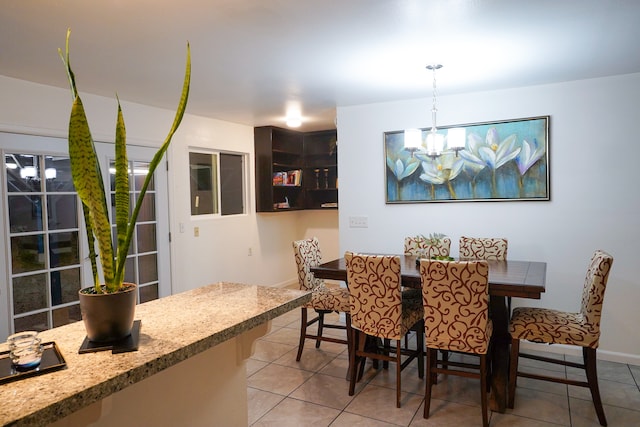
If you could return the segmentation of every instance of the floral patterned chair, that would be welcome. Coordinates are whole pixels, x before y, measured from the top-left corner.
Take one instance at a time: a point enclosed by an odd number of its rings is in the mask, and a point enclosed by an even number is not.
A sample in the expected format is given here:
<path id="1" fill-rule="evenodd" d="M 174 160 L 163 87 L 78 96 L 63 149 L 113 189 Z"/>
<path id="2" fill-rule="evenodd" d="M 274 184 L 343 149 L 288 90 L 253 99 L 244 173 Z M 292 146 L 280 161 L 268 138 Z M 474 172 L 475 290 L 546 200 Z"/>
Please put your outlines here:
<path id="1" fill-rule="evenodd" d="M 442 238 L 439 245 L 430 244 L 423 236 L 414 236 L 412 237 L 405 237 L 404 242 L 404 254 L 406 255 L 423 256 L 429 258 L 436 256 L 449 256 L 450 252 L 451 239 L 447 237 Z"/>
<path id="2" fill-rule="evenodd" d="M 367 255 L 346 252 L 347 282 L 350 294 L 351 330 L 353 347 L 350 357 L 350 377 L 349 396 L 354 394 L 356 379 L 361 378 L 366 358 L 396 363 L 396 407 L 401 408 L 401 371 L 417 358 L 420 379 L 424 374 L 423 319 L 423 308 L 420 300 L 414 299 L 404 300 L 401 295 L 400 282 L 401 265 L 399 256 Z M 417 330 L 416 349 L 403 348 L 401 339 L 412 329 Z M 366 340 L 368 336 L 384 340 L 384 346 L 379 348 L 375 339 Z M 391 340 L 395 340 L 395 347 L 390 345 Z M 375 349 L 371 345 L 372 341 L 376 343 Z M 403 363 L 402 356 L 408 356 Z"/>
<path id="3" fill-rule="evenodd" d="M 592 256 L 585 278 L 580 311 L 576 313 L 565 312 L 546 308 L 518 307 L 514 309 L 509 328 L 512 339 L 510 365 L 508 407 L 514 408 L 515 390 L 518 376 L 586 387 L 590 389 L 595 410 L 601 425 L 606 427 L 607 423 L 602 405 L 598 385 L 596 363 L 596 351 L 599 345 L 600 331 L 600 321 L 605 289 L 613 260 L 612 256 L 598 249 Z M 518 357 L 533 359 L 556 364 L 585 369 L 587 382 L 549 376 L 536 375 L 518 371 Z M 519 351 L 520 339 L 539 343 L 571 345 L 581 347 L 583 355 L 583 363 L 578 363 L 522 353 Z"/>
<path id="4" fill-rule="evenodd" d="M 459 241 L 459 258 L 462 260 L 506 260 L 507 258 L 508 241 L 504 238 L 474 238 L 462 236 Z"/>
<path id="5" fill-rule="evenodd" d="M 309 269 L 320 264 L 322 258 L 318 238 L 312 238 L 293 242 L 294 255 L 297 266 L 298 278 L 300 289 L 312 291 L 311 301 L 304 305 L 301 310 L 301 325 L 299 345 L 296 360 L 300 361 L 306 338 L 316 340 L 316 348 L 320 347 L 321 340 L 349 345 L 348 341 L 351 319 L 350 321 L 349 293 L 348 289 L 341 287 L 335 288 L 327 287 L 322 279 L 316 278 Z M 324 315 L 332 312 L 345 312 L 345 325 L 337 324 L 325 324 Z M 323 335 L 324 328 L 337 329 L 346 329 L 347 338 L 341 339 Z M 318 323 L 317 334 L 308 333 L 307 328 L 317 322 Z M 308 321 L 308 309 L 316 310 L 317 316 Z"/>
<path id="6" fill-rule="evenodd" d="M 432 385 L 436 382 L 438 372 L 467 377 L 480 378 L 483 427 L 488 425 L 487 397 L 489 369 L 488 350 L 493 328 L 488 315 L 488 265 L 486 261 L 441 261 L 422 259 L 420 265 L 424 311 L 425 341 L 427 352 L 427 364 L 424 415 L 424 419 L 429 417 Z M 479 365 L 448 360 L 437 360 L 437 350 L 458 352 L 480 356 Z M 468 370 L 475 367 L 475 371 Z"/>

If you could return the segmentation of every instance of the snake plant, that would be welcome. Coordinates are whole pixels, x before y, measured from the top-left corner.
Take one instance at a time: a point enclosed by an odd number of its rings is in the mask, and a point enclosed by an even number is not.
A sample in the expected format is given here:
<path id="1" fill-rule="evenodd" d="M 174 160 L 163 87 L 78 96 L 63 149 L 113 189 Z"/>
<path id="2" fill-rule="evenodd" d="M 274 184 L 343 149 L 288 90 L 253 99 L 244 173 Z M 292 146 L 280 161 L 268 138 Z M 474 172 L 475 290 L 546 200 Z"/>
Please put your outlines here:
<path id="1" fill-rule="evenodd" d="M 109 219 L 109 207 L 99 164 L 85 111 L 76 86 L 75 77 L 70 65 L 69 50 L 70 28 L 66 38 L 66 52 L 58 51 L 67 71 L 73 101 L 68 130 L 68 146 L 73 183 L 82 203 L 94 282 L 95 293 L 113 293 L 121 289 L 123 285 L 126 258 L 133 236 L 137 219 L 146 191 L 155 171 L 166 151 L 184 115 L 190 87 L 191 66 L 190 47 L 187 43 L 186 68 L 182 92 L 174 120 L 168 135 L 150 163 L 148 172 L 130 217 L 128 171 L 128 163 L 126 151 L 126 133 L 122 110 L 117 96 L 117 116 L 115 142 L 115 218 L 117 237 L 117 247 L 113 244 Z M 99 278 L 96 251 L 96 242 L 102 271 L 102 285 Z"/>

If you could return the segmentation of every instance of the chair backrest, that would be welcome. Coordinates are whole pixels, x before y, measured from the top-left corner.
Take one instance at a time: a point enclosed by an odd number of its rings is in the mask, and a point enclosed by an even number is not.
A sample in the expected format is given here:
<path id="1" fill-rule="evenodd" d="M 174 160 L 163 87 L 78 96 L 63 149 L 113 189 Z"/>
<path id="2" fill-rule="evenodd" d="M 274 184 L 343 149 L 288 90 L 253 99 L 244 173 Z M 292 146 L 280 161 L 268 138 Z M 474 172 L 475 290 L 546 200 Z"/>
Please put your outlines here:
<path id="1" fill-rule="evenodd" d="M 294 255 L 297 266 L 298 278 L 300 289 L 305 290 L 316 291 L 325 286 L 324 282 L 321 278 L 316 278 L 310 270 L 311 267 L 315 267 L 321 263 L 322 257 L 318 239 L 314 237 L 309 239 L 294 241 L 293 243 Z"/>
<path id="2" fill-rule="evenodd" d="M 429 258 L 436 256 L 449 256 L 450 252 L 451 239 L 448 237 L 441 238 L 438 245 L 429 244 L 425 238 L 421 236 L 414 236 L 412 237 L 405 237 L 404 244 L 404 254 L 406 255 L 421 256 Z"/>
<path id="3" fill-rule="evenodd" d="M 508 243 L 506 238 L 474 238 L 462 236 L 459 241 L 459 258 L 462 260 L 497 260 L 501 261 L 507 259 L 507 255 Z"/>
<path id="4" fill-rule="evenodd" d="M 604 296 L 609 273 L 613 262 L 613 257 L 607 253 L 601 250 L 596 250 L 593 255 L 590 262 L 585 279 L 582 297 L 581 308 L 581 313 L 584 317 L 591 333 L 599 337 L 600 331 L 599 327 Z"/>
<path id="5" fill-rule="evenodd" d="M 401 264 L 398 256 L 372 255 L 365 255 L 346 252 L 345 257 L 347 272 L 347 285 L 349 289 L 351 322 L 351 326 L 372 336 L 397 340 L 402 338 L 402 299 L 400 286 L 401 282 Z"/>
<path id="6" fill-rule="evenodd" d="M 490 338 L 488 327 L 488 263 L 484 261 L 440 261 L 423 259 L 420 263 L 424 312 L 426 346 L 433 348 L 479 354 L 486 354 Z"/>

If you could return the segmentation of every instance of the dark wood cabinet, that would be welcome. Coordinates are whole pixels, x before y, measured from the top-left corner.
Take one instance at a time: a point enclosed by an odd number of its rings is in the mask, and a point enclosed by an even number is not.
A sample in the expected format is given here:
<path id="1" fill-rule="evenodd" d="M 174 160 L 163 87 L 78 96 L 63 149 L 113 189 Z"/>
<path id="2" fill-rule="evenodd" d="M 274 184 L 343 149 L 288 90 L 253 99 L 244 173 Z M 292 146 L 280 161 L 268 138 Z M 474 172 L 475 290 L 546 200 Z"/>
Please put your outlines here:
<path id="1" fill-rule="evenodd" d="M 308 132 L 298 132 L 272 126 L 254 127 L 256 192 L 256 212 L 270 212 L 306 209 L 337 209 L 338 195 L 337 146 L 336 130 Z"/>

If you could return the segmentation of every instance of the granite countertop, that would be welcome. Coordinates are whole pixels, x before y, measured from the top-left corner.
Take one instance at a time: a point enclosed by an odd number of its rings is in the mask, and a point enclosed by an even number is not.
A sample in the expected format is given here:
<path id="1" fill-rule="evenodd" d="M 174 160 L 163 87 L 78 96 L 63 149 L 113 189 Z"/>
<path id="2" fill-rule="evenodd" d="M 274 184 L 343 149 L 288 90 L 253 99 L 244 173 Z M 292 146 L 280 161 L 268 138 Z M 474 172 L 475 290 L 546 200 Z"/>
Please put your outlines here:
<path id="1" fill-rule="evenodd" d="M 110 351 L 81 354 L 77 353 L 86 335 L 83 322 L 77 322 L 39 333 L 43 342 L 55 341 L 67 363 L 66 369 L 28 378 L 0 385 L 0 425 L 41 425 L 57 420 L 165 369 L 268 321 L 309 301 L 311 293 L 295 290 L 224 282 L 210 285 L 145 303 L 137 306 L 135 320 L 141 320 L 139 351 L 115 354 Z M 7 350 L 5 342 L 0 347 L 0 351 Z"/>

